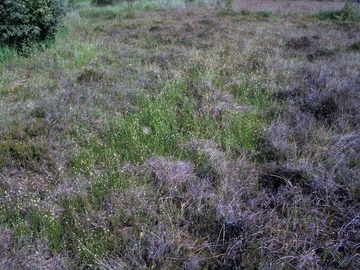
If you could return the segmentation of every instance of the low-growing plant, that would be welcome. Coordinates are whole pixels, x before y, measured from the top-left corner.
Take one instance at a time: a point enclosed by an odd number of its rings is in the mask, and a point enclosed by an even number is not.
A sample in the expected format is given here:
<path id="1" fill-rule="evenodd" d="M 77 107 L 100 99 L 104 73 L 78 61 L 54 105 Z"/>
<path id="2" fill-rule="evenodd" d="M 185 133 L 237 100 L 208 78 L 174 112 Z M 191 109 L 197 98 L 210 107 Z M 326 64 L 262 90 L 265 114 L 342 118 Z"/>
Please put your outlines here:
<path id="1" fill-rule="evenodd" d="M 233 7 L 234 0 L 224 0 L 224 6 L 219 13 L 222 16 L 236 16 L 237 14 Z"/>
<path id="2" fill-rule="evenodd" d="M 267 18 L 269 17 L 274 13 L 270 10 L 260 10 L 262 11 L 258 11 L 257 14 L 261 16 Z"/>
<path id="3" fill-rule="evenodd" d="M 355 42 L 352 44 L 350 46 L 351 49 L 356 51 L 360 51 L 360 41 L 356 41 L 358 42 Z"/>
<path id="4" fill-rule="evenodd" d="M 93 5 L 100 6 L 112 5 L 120 1 L 114 0 L 91 0 L 91 2 Z"/>
<path id="5" fill-rule="evenodd" d="M 84 18 L 101 19 L 105 19 L 109 20 L 113 19 L 117 17 L 121 17 L 122 13 L 122 11 L 120 10 L 115 10 L 114 8 L 108 7 L 103 7 L 99 8 L 95 7 L 88 7 L 80 10 L 79 11 L 79 15 Z"/>
<path id="6" fill-rule="evenodd" d="M 354 22 L 359 22 L 360 20 L 360 12 L 356 6 L 355 4 L 347 2 L 341 10 L 335 11 L 322 11 L 318 12 L 315 16 L 320 19 L 323 20 L 332 20 L 341 22 L 345 23 Z"/>
<path id="7" fill-rule="evenodd" d="M 184 0 L 185 4 L 189 5 L 194 3 L 196 1 L 194 0 Z"/>
<path id="8" fill-rule="evenodd" d="M 248 16 L 252 14 L 252 12 L 251 11 L 246 9 L 242 9 L 240 13 L 242 14 L 240 15 Z"/>
<path id="9" fill-rule="evenodd" d="M 92 5 L 98 6 L 102 7 L 100 6 L 115 5 L 121 3 L 126 3 L 130 5 L 135 1 L 133 0 L 91 0 Z"/>
<path id="10" fill-rule="evenodd" d="M 97 45 L 93 43 L 88 43 L 90 44 L 77 44 L 77 45 L 74 49 L 74 54 L 75 52 L 74 59 L 73 58 L 76 67 L 80 68 L 88 64 L 93 60 L 94 60 L 95 56 L 97 53 L 98 52 Z"/>

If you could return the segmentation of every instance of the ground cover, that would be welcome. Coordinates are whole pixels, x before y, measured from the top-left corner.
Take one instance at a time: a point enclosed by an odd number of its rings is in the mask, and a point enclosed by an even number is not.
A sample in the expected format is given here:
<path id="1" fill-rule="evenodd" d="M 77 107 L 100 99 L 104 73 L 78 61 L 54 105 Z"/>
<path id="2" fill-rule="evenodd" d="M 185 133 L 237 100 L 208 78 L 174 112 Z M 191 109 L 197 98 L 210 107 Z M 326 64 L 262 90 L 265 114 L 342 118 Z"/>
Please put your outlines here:
<path id="1" fill-rule="evenodd" d="M 9 269 L 358 269 L 360 265 L 360 125 L 360 23 L 348 17 L 344 20 L 340 13 L 292 14 L 277 12 L 269 7 L 257 9 L 239 7 L 236 2 L 232 12 L 209 2 L 137 2 L 107 7 L 93 7 L 86 1 L 76 1 L 77 8 L 67 16 L 65 27 L 52 47 L 27 58 L 18 58 L 10 51 L 11 60 L 2 62 L 0 72 L 0 168 L 0 268 Z"/>

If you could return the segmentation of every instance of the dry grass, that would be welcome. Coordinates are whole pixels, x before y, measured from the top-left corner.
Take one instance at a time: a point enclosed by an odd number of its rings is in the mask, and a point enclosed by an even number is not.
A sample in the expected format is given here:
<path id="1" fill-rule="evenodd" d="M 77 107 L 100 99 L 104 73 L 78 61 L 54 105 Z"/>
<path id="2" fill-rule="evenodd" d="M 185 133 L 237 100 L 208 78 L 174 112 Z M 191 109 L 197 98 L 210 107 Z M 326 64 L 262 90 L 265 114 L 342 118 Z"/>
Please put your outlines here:
<path id="1" fill-rule="evenodd" d="M 360 26 L 358 22 L 321 21 L 308 15 L 266 16 L 257 13 L 227 14 L 213 8 L 192 6 L 152 12 L 150 6 L 138 8 L 135 2 L 133 7 L 93 8 L 85 5 L 67 17 L 68 32 L 53 48 L 26 59 L 16 59 L 4 64 L 0 71 L 0 167 L 0 269 L 310 269 L 359 269 L 360 157 L 360 83 L 359 56 Z M 279 11 L 289 13 L 306 10 L 293 10 L 298 2 L 280 2 L 262 3 L 246 1 L 234 5 L 235 9 Z M 336 7 L 338 3 L 306 2 L 306 6 Z"/>
<path id="2" fill-rule="evenodd" d="M 288 14 L 298 13 L 309 14 L 314 13 L 325 10 L 340 10 L 344 5 L 344 1 L 313 1 L 309 0 L 301 1 L 292 1 L 272 0 L 270 1 L 247 0 L 243 1 L 235 1 L 234 6 L 233 4 L 234 9 L 239 11 L 243 10 L 247 10 L 253 12 L 264 10 L 275 12 L 273 13 Z"/>

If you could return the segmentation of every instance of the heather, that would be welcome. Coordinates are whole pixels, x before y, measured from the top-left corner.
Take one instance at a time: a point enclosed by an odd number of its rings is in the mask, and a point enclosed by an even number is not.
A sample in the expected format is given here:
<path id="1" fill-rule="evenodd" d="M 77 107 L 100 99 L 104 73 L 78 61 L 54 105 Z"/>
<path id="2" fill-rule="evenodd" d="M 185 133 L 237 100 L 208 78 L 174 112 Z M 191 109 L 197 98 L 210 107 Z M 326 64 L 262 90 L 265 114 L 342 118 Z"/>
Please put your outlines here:
<path id="1" fill-rule="evenodd" d="M 274 8 L 288 1 L 272 2 L 250 1 L 236 2 L 186 1 L 116 1 L 111 5 L 92 5 L 90 1 L 75 1 L 52 45 L 33 52 L 26 59 L 9 47 L 2 47 L 0 57 L 0 268 L 7 269 L 354 269 L 360 268 L 360 65 L 360 25 L 355 5 L 335 2 L 300 2 L 320 9 L 293 10 L 294 1 L 288 2 L 288 10 Z"/>

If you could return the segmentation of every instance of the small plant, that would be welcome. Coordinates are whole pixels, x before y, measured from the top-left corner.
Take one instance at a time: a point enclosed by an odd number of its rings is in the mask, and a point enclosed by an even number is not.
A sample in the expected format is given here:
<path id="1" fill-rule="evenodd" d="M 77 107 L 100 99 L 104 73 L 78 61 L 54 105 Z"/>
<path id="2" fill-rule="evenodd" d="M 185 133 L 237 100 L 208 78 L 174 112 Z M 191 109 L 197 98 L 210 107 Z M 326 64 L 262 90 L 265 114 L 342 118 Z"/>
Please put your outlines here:
<path id="1" fill-rule="evenodd" d="M 87 68 L 81 72 L 77 78 L 77 81 L 80 83 L 86 83 L 97 82 L 101 81 L 104 77 L 104 72 L 100 70 L 90 69 L 92 68 Z"/>
<path id="2" fill-rule="evenodd" d="M 185 4 L 190 5 L 194 3 L 196 1 L 194 0 L 184 0 Z"/>
<path id="3" fill-rule="evenodd" d="M 225 8 L 231 10 L 233 9 L 233 6 L 234 0 L 226 0 L 224 1 L 225 3 Z"/>
<path id="4" fill-rule="evenodd" d="M 99 6 L 114 5 L 116 2 L 116 0 L 93 0 L 90 2 L 94 5 Z"/>
<path id="5" fill-rule="evenodd" d="M 248 16 L 252 14 L 252 12 L 250 10 L 244 9 L 242 10 L 241 11 L 241 15 Z"/>
<path id="6" fill-rule="evenodd" d="M 91 62 L 95 57 L 96 59 L 97 49 L 97 45 L 95 44 L 89 43 L 91 44 L 80 44 L 76 47 L 74 51 L 75 51 L 74 61 L 77 68 L 78 67 L 79 68 L 84 66 Z"/>
<path id="7" fill-rule="evenodd" d="M 224 0 L 225 5 L 224 6 L 222 10 L 220 11 L 220 15 L 227 16 L 235 16 L 236 14 L 235 9 L 234 11 L 233 6 L 234 0 Z"/>
<path id="8" fill-rule="evenodd" d="M 350 47 L 351 49 L 356 51 L 360 51 L 360 41 L 356 41 L 358 42 L 354 42 Z"/>
<path id="9" fill-rule="evenodd" d="M 91 0 L 91 4 L 97 6 L 102 6 L 115 5 L 121 3 L 125 3 L 125 2 L 129 4 L 130 5 L 135 1 L 133 0 Z"/>
<path id="10" fill-rule="evenodd" d="M 256 13 L 261 16 L 267 18 L 269 17 L 274 13 L 270 10 L 262 10 Z"/>

